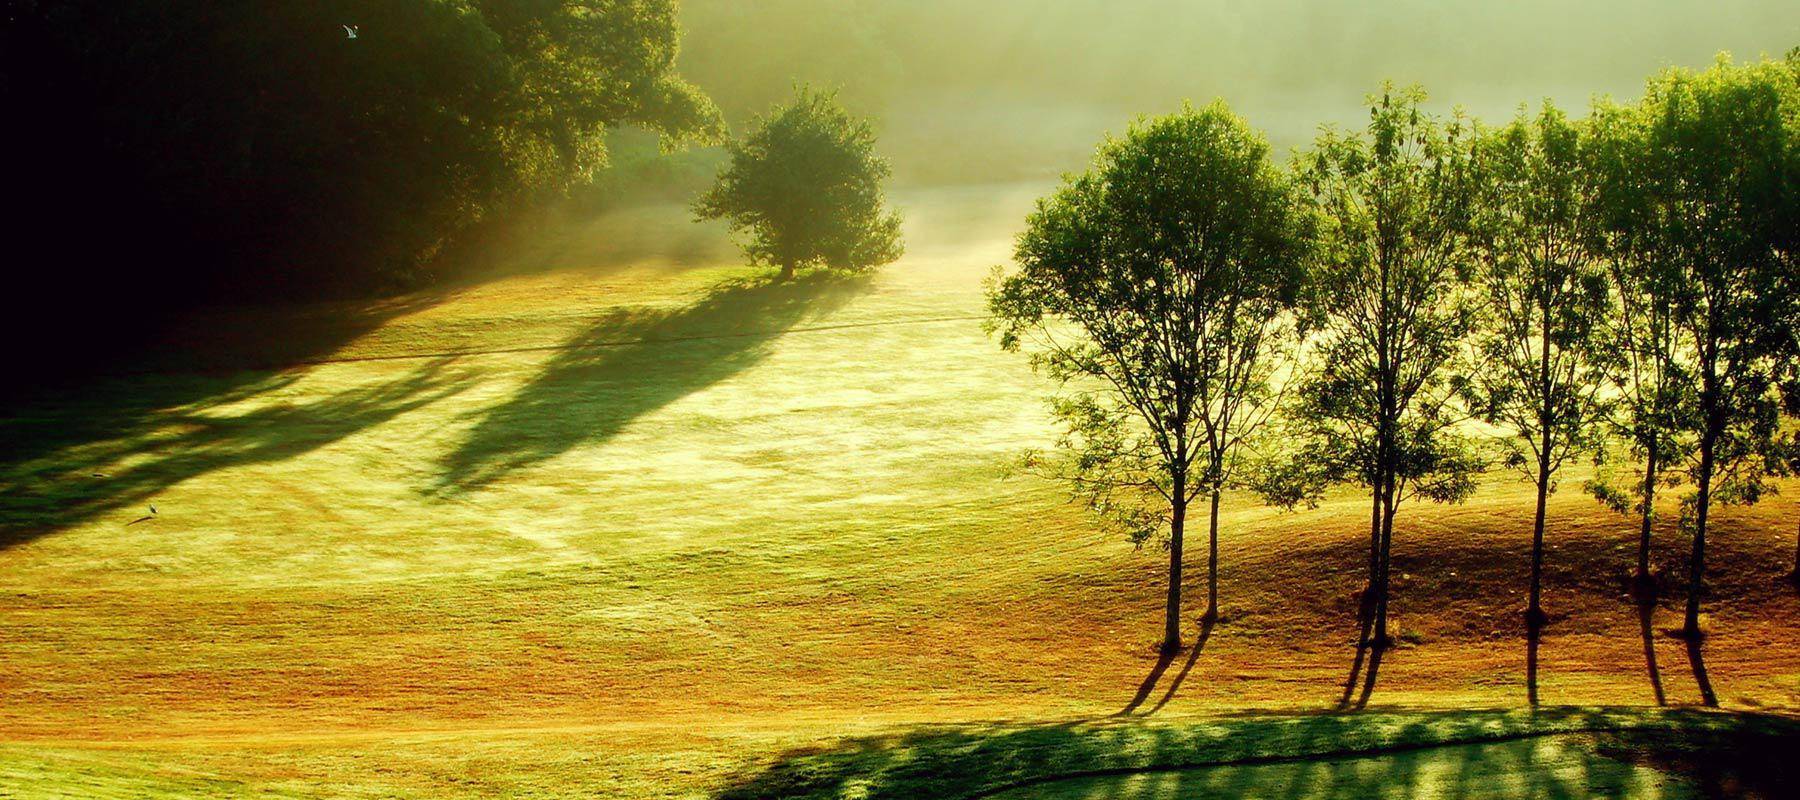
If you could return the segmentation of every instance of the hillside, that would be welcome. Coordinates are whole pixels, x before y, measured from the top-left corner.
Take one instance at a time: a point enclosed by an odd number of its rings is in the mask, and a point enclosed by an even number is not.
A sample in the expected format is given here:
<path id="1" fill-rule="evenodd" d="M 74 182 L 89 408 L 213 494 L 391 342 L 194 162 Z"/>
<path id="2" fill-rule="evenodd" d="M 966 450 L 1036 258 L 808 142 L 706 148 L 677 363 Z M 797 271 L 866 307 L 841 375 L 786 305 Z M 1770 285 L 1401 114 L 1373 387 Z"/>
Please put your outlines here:
<path id="1" fill-rule="evenodd" d="M 167 344 L 168 359 L 86 390 L 46 398 L 0 421 L 0 797 L 219 792 L 288 796 L 510 796 L 580 791 L 610 797 L 705 797 L 793 750 L 948 723 L 1061 722 L 1133 711 L 1179 722 L 1235 713 L 1328 709 L 1348 668 L 1367 512 L 1354 492 L 1293 514 L 1232 497 L 1223 524 L 1222 593 L 1227 614 L 1196 658 L 1157 664 L 1162 554 L 1098 531 L 1056 486 L 1006 470 L 1020 449 L 1050 441 L 1043 382 L 981 332 L 981 278 L 1001 262 L 1038 186 L 902 192 L 909 254 L 868 280 L 771 284 L 741 266 L 716 229 L 690 226 L 675 206 L 549 223 L 494 265 L 501 278 L 383 303 L 223 310 L 199 317 Z M 1529 486 L 1496 473 L 1467 506 L 1407 506 L 1396 531 L 1398 651 L 1384 664 L 1375 706 L 1496 708 L 1523 704 L 1522 598 L 1529 530 Z M 1555 705 L 1653 704 L 1641 621 L 1625 597 L 1631 526 L 1586 498 L 1570 478 L 1551 506 L 1542 694 Z M 1800 712 L 1800 594 L 1778 579 L 1791 565 L 1798 484 L 1760 505 L 1719 513 L 1707 668 L 1728 708 Z M 1676 623 L 1669 609 L 1647 624 L 1670 702 L 1698 699 L 1684 648 L 1658 631 Z M 1674 574 L 1685 545 L 1664 528 L 1658 559 Z"/>

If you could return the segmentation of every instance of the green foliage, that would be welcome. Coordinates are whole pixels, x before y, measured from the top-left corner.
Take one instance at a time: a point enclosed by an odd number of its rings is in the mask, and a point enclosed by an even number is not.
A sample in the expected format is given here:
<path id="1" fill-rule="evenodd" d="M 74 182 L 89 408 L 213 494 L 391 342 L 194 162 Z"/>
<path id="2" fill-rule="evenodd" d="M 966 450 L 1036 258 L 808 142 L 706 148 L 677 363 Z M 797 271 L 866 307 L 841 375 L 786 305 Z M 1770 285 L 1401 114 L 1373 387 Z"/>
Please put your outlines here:
<path id="1" fill-rule="evenodd" d="M 1101 517 L 1120 526 L 1140 545 L 1166 529 L 1171 517 L 1201 492 L 1221 488 L 1231 480 L 1242 445 L 1259 431 L 1276 404 L 1269 383 L 1276 359 L 1286 351 L 1293 331 L 1289 311 L 1302 288 L 1309 224 L 1286 177 L 1269 162 L 1267 143 L 1221 103 L 1135 122 L 1124 137 L 1105 141 L 1088 172 L 1067 178 L 1057 193 L 1040 200 L 1016 246 L 1017 272 L 996 275 L 989 288 L 990 328 L 1008 350 L 1028 349 L 1034 366 L 1058 381 L 1067 394 L 1051 406 L 1065 430 L 1058 447 L 1069 457 L 1048 462 Z"/>
<path id="2" fill-rule="evenodd" d="M 1252 716 L 1218 721 L 1150 724 L 1076 724 L 929 728 L 900 735 L 849 740 L 831 748 L 798 751 L 716 793 L 718 800 L 761 798 L 916 798 L 1035 797 L 1055 792 L 1048 782 L 1073 776 L 1122 775 L 1247 764 L 1301 763 L 1304 785 L 1278 784 L 1300 796 L 1341 795 L 1323 790 L 1347 788 L 1320 781 L 1328 761 L 1486 742 L 1507 742 L 1568 733 L 1629 736 L 1637 755 L 1688 747 L 1715 755 L 1745 750 L 1744 763 L 1762 759 L 1788 744 L 1800 724 L 1780 716 L 1705 713 L 1694 711 L 1558 708 L 1529 711 L 1391 712 L 1350 715 Z M 1380 784 L 1350 787 L 1354 796 L 1395 796 L 1431 786 L 1403 772 L 1383 775 Z M 1224 789 L 1239 795 L 1248 787 L 1229 783 Z M 1575 791 L 1590 791 L 1593 787 L 1580 783 Z"/>
<path id="3" fill-rule="evenodd" d="M 1294 165 L 1323 223 L 1322 247 L 1308 305 L 1319 327 L 1297 407 L 1287 464 L 1266 470 L 1259 489 L 1272 499 L 1289 505 L 1315 497 L 1329 483 L 1355 482 L 1392 497 L 1394 505 L 1410 496 L 1452 502 L 1466 497 L 1483 462 L 1471 444 L 1453 429 L 1463 419 L 1452 384 L 1466 335 L 1475 326 L 1478 308 L 1467 287 L 1470 271 L 1468 232 L 1478 194 L 1464 122 L 1459 118 L 1443 124 L 1421 110 L 1423 91 L 1388 89 L 1372 99 L 1368 129 L 1356 135 L 1327 130 Z"/>
<path id="4" fill-rule="evenodd" d="M 900 217 L 885 210 L 882 183 L 891 173 L 886 162 L 874 153 L 875 133 L 870 122 L 853 117 L 838 103 L 834 94 L 802 87 L 788 104 L 759 120 L 750 134 L 728 146 L 732 160 L 712 188 L 697 200 L 693 210 L 700 219 L 725 219 L 734 231 L 749 233 L 743 251 L 755 263 L 779 265 L 785 278 L 798 267 L 819 264 L 839 270 L 862 271 L 896 260 L 903 250 L 899 238 Z"/>
<path id="5" fill-rule="evenodd" d="M 1605 382 L 1599 364 L 1611 301 L 1606 272 L 1592 246 L 1592 219 L 1599 180 L 1583 161 L 1582 131 L 1548 102 L 1536 119 L 1519 118 L 1504 128 L 1484 133 L 1476 142 L 1474 160 L 1479 196 L 1470 219 L 1476 258 L 1475 284 L 1485 312 L 1474 345 L 1482 366 L 1460 383 L 1473 413 L 1512 434 L 1501 439 L 1508 450 L 1507 463 L 1554 491 L 1554 474 L 1573 456 L 1598 445 L 1606 406 L 1601 395 Z"/>
<path id="6" fill-rule="evenodd" d="M 1591 217 L 1590 246 L 1604 258 L 1614 303 L 1604 325 L 1607 345 L 1592 353 L 1616 398 L 1605 425 L 1623 441 L 1623 454 L 1607 446 L 1598 451 L 1595 475 L 1583 485 L 1597 500 L 1620 514 L 1633 513 L 1648 521 L 1654 517 L 1657 490 L 1678 486 L 1683 478 L 1678 464 L 1692 452 L 1692 416 L 1695 410 L 1694 380 L 1673 319 L 1673 304 L 1664 284 L 1650 280 L 1659 255 L 1646 239 L 1642 225 L 1646 161 L 1639 157 L 1641 109 L 1605 102 L 1597 105 L 1586 126 L 1582 162 L 1597 183 Z"/>
<path id="7" fill-rule="evenodd" d="M 1629 232 L 1623 238 L 1641 286 L 1665 303 L 1679 371 L 1694 384 L 1693 411 L 1673 418 L 1696 443 L 1687 469 L 1708 497 L 1698 501 L 1753 502 L 1766 490 L 1762 480 L 1777 430 L 1778 401 L 1775 388 L 1782 362 L 1792 354 L 1797 281 L 1792 262 L 1794 204 L 1800 185 L 1800 92 L 1792 68 L 1783 61 L 1735 66 L 1724 60 L 1704 72 L 1672 70 L 1652 79 L 1637 113 L 1622 124 L 1627 156 L 1637 163 L 1620 192 L 1630 199 L 1615 216 Z"/>

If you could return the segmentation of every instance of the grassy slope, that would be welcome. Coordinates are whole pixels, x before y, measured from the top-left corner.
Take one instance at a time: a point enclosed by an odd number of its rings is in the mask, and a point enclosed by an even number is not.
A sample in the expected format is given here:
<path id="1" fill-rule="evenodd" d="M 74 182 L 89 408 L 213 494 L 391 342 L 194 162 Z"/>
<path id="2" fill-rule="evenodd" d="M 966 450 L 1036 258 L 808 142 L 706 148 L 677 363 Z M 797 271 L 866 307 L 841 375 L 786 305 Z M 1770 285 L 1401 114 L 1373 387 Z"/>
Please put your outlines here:
<path id="1" fill-rule="evenodd" d="M 102 781 L 239 781 L 243 791 L 386 795 L 551 794 L 574 787 L 627 797 L 703 795 L 792 748 L 930 723 L 1086 718 L 1118 711 L 1152 668 L 1161 556 L 1099 533 L 1048 484 L 1000 476 L 1012 453 L 1047 441 L 1041 382 L 979 332 L 979 277 L 1005 256 L 1031 190 L 979 188 L 910 196 L 909 256 L 866 283 L 757 284 L 705 235 L 662 253 L 633 244 L 671 231 L 679 211 L 560 226 L 513 253 L 518 277 L 379 307 L 235 310 L 179 336 L 168 364 L 0 422 L 0 697 L 0 785 L 55 786 L 20 774 L 96 775 Z M 1139 711 L 1155 707 L 1176 675 L 1185 679 L 1157 716 L 1325 707 L 1346 664 L 1362 505 L 1349 493 L 1317 510 L 1288 515 L 1234 501 L 1225 520 L 1223 587 L 1229 616 L 1188 671 L 1174 663 Z M 1468 506 L 1403 511 L 1396 616 L 1409 646 L 1387 661 L 1377 703 L 1498 705 L 1519 702 L 1526 486 L 1497 478 Z M 1554 505 L 1544 696 L 1556 704 L 1649 702 L 1638 621 L 1621 599 L 1628 527 L 1581 498 L 1572 480 Z M 1740 707 L 1800 708 L 1800 600 L 1775 580 L 1792 548 L 1791 498 L 1722 514 L 1714 551 L 1720 570 L 1708 664 L 1725 700 Z M 277 371 L 169 368 L 291 359 L 332 340 L 329 362 Z M 1682 650 L 1657 643 L 1671 699 L 1695 697 Z M 261 335 L 222 337 L 248 320 Z"/>

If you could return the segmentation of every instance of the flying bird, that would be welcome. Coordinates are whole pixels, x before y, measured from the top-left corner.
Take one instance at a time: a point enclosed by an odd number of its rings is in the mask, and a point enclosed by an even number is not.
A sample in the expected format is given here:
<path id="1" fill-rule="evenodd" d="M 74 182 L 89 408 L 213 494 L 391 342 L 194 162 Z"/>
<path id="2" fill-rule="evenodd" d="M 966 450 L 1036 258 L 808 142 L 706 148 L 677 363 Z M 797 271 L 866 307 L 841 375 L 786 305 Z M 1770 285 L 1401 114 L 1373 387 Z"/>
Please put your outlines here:
<path id="1" fill-rule="evenodd" d="M 148 506 L 148 508 L 150 513 L 135 520 L 127 524 L 126 527 L 128 527 L 142 522 L 151 520 L 156 518 L 157 514 L 157 510 L 153 504 Z"/>
<path id="2" fill-rule="evenodd" d="M 342 25 L 342 26 L 346 32 L 346 39 L 354 39 L 358 38 L 359 26 L 351 25 Z"/>

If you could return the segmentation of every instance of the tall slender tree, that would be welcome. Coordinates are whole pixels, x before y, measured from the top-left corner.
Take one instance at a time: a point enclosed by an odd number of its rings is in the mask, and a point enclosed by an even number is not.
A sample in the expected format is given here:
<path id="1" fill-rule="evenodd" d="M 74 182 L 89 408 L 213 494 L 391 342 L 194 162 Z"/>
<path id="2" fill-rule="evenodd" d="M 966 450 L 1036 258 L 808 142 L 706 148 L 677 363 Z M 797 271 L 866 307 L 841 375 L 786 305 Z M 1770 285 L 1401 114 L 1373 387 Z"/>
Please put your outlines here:
<path id="1" fill-rule="evenodd" d="M 1361 133 L 1325 132 L 1295 166 L 1321 218 L 1322 244 L 1311 305 L 1321 326 L 1295 417 L 1303 444 L 1266 491 L 1285 503 L 1313 496 L 1327 482 L 1354 481 L 1370 489 L 1369 581 L 1360 606 L 1357 655 L 1344 691 L 1348 704 L 1368 654 L 1362 697 L 1372 692 L 1382 653 L 1391 646 L 1388 627 L 1390 553 L 1396 512 L 1410 498 L 1457 502 L 1472 492 L 1481 461 L 1453 428 L 1464 417 L 1450 381 L 1476 311 L 1465 283 L 1470 271 L 1467 233 L 1473 190 L 1465 123 L 1459 118 L 1443 123 L 1421 110 L 1423 90 L 1388 88 L 1371 99 L 1369 127 Z"/>
<path id="2" fill-rule="evenodd" d="M 1584 487 L 1599 501 L 1621 515 L 1636 515 L 1637 547 L 1630 593 L 1636 605 L 1646 664 L 1657 704 L 1667 702 L 1657 665 L 1654 621 L 1661 589 L 1651 561 L 1659 493 L 1679 486 L 1683 476 L 1681 465 L 1692 451 L 1691 422 L 1695 398 L 1686 353 L 1673 321 L 1673 300 L 1662 283 L 1650 279 L 1658 253 L 1648 244 L 1641 221 L 1643 162 L 1636 156 L 1637 128 L 1642 118 L 1638 108 L 1601 101 L 1587 120 L 1583 162 L 1596 183 L 1589 247 L 1604 256 L 1613 302 L 1602 323 L 1607 346 L 1594 351 L 1614 402 L 1603 429 L 1609 440 L 1616 437 L 1623 447 L 1602 446 L 1596 454 L 1596 469 Z"/>
<path id="3" fill-rule="evenodd" d="M 1631 594 L 1642 607 L 1653 607 L 1659 592 L 1652 568 L 1652 540 L 1659 490 L 1679 485 L 1682 461 L 1691 453 L 1691 417 L 1695 400 L 1688 359 L 1674 324 L 1674 303 L 1664 282 L 1651 280 L 1660 251 L 1654 246 L 1651 227 L 1645 223 L 1644 161 L 1638 157 L 1642 113 L 1635 107 L 1602 102 L 1588 119 L 1583 161 L 1596 182 L 1591 247 L 1604 255 L 1614 303 L 1604 323 L 1609 346 L 1596 352 L 1617 399 L 1609 423 L 1625 441 L 1634 471 L 1620 472 L 1609 459 L 1585 485 L 1595 498 L 1619 513 L 1638 515 L 1638 539 Z"/>
<path id="4" fill-rule="evenodd" d="M 1482 419 L 1505 430 L 1506 462 L 1536 484 L 1527 604 L 1524 611 L 1527 635 L 1527 691 L 1530 704 L 1538 704 L 1537 653 L 1546 618 L 1541 602 L 1547 500 L 1565 463 L 1594 446 L 1605 407 L 1600 392 L 1604 384 L 1596 356 L 1609 294 L 1607 279 L 1589 245 L 1596 181 L 1583 162 L 1580 129 L 1549 102 L 1534 120 L 1522 116 L 1510 125 L 1482 136 L 1474 150 L 1479 196 L 1471 218 L 1477 268 L 1476 283 L 1483 299 L 1484 321 L 1474 343 L 1485 368 L 1472 372 L 1462 384 L 1472 410 Z"/>
<path id="5" fill-rule="evenodd" d="M 1691 431 L 1696 452 L 1688 469 L 1696 490 L 1684 503 L 1684 527 L 1693 533 L 1683 631 L 1690 647 L 1705 704 L 1716 705 L 1716 697 L 1699 664 L 1708 526 L 1715 503 L 1755 502 L 1765 490 L 1764 469 L 1776 431 L 1774 370 L 1785 345 L 1784 306 L 1792 286 L 1780 245 L 1794 234 L 1782 227 L 1792 219 L 1789 162 L 1797 145 L 1793 74 L 1779 62 L 1737 66 L 1723 62 L 1701 73 L 1671 69 L 1651 81 L 1643 103 L 1634 156 L 1643 163 L 1638 224 L 1647 268 L 1646 281 L 1671 300 L 1671 322 L 1698 386 Z"/>
<path id="6" fill-rule="evenodd" d="M 1209 499 L 1209 620 L 1217 613 L 1217 532 L 1219 497 L 1232 477 L 1240 449 L 1267 418 L 1275 397 L 1269 387 L 1272 360 L 1289 342 L 1290 309 L 1303 282 L 1307 223 L 1286 175 L 1271 163 L 1267 143 L 1221 103 L 1134 123 L 1125 136 L 1103 142 L 1091 168 L 1040 201 L 1015 249 L 1016 272 L 997 274 L 989 289 L 990 327 L 1007 350 L 1029 349 L 1034 365 L 1060 382 L 1064 392 L 1051 405 L 1066 430 L 1059 442 L 1066 457 L 1036 462 L 1070 481 L 1078 497 L 1141 544 L 1166 531 L 1169 565 L 1162 647 L 1166 653 L 1179 649 L 1184 533 L 1191 503 L 1202 497 Z"/>

